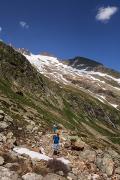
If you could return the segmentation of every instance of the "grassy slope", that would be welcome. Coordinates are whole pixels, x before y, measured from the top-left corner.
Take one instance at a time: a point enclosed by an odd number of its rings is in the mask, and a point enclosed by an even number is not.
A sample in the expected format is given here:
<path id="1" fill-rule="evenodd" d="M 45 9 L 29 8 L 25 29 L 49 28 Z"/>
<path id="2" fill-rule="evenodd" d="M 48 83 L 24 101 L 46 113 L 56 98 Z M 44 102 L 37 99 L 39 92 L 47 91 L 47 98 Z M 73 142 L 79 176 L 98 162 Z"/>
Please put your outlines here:
<path id="1" fill-rule="evenodd" d="M 23 113 L 16 113 L 10 109 L 10 105 L 1 101 L 2 105 L 1 108 L 3 109 L 14 118 L 14 123 L 16 126 L 20 126 L 25 128 L 27 124 L 24 120 L 24 114 L 29 108 L 29 107 L 37 111 L 38 114 L 34 116 L 33 120 L 37 123 L 41 122 L 43 127 L 50 127 L 55 122 L 62 123 L 67 129 L 75 130 L 77 134 L 81 136 L 90 144 L 98 146 L 105 146 L 109 144 L 114 145 L 111 143 L 120 144 L 120 134 L 118 128 L 113 128 L 111 124 L 107 122 L 109 118 L 116 126 L 116 127 L 120 126 L 120 113 L 114 108 L 108 106 L 95 99 L 89 95 L 84 92 L 76 90 L 72 87 L 68 86 L 61 87 L 56 83 L 51 81 L 42 75 L 38 74 L 35 69 L 31 66 L 23 56 L 16 52 L 12 49 L 5 45 L 4 44 L 4 48 L 0 52 L 2 55 L 1 59 L 2 72 L 0 68 L 0 72 L 2 75 L 0 81 L 0 97 L 4 95 L 17 107 L 18 111 L 22 111 Z M 16 89 L 23 92 L 24 95 L 22 96 L 16 93 Z M 16 69 L 12 68 L 17 62 Z M 7 73 L 4 72 L 4 68 L 7 68 Z M 23 66 L 21 66 L 21 58 L 22 60 Z M 11 54 L 9 57 L 9 50 Z M 12 58 L 12 64 L 10 63 Z M 19 59 L 19 63 L 16 61 Z M 15 85 L 13 87 L 13 81 Z M 117 148 L 116 145 L 113 147 Z M 24 69 L 25 65 L 27 67 Z M 21 71 L 18 70 L 21 68 Z M 17 87 L 15 86 L 17 83 Z M 8 50 L 5 49 L 8 48 Z"/>

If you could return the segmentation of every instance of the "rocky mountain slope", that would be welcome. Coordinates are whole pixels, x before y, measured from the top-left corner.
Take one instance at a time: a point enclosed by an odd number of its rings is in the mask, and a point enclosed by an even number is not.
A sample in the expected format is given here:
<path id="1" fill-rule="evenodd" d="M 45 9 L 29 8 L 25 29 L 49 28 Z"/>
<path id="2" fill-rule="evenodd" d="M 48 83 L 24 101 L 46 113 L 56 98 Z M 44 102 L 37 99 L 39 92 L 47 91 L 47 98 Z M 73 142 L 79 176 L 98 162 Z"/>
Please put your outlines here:
<path id="1" fill-rule="evenodd" d="M 0 43 L 0 118 L 0 143 L 1 157 L 6 148 L 8 152 L 14 146 L 17 146 L 25 145 L 30 146 L 39 144 L 39 139 L 41 138 L 47 137 L 44 143 L 45 149 L 47 153 L 50 153 L 50 149 L 51 145 L 46 144 L 47 138 L 48 138 L 47 134 L 51 134 L 51 130 L 54 123 L 57 123 L 65 129 L 66 134 L 63 138 L 63 147 L 62 154 L 72 162 L 72 158 L 77 158 L 79 153 L 70 149 L 70 153 L 69 157 L 64 153 L 66 136 L 71 138 L 75 136 L 86 144 L 90 153 L 92 151 L 101 150 L 101 158 L 105 157 L 106 162 L 106 155 L 110 160 L 111 154 L 104 155 L 108 148 L 111 148 L 112 154 L 120 153 L 120 77 L 119 73 L 109 70 L 102 65 L 96 62 L 91 68 L 86 69 L 87 67 L 87 62 L 84 68 L 77 69 L 75 65 L 65 62 L 60 61 L 55 57 L 43 55 L 32 55 L 29 51 L 21 50 L 17 50 L 1 42 Z M 111 177 L 115 175 L 115 168 L 119 167 L 119 158 L 112 158 L 112 173 L 107 175 Z M 5 166 L 0 171 L 1 172 L 5 171 Z M 3 164 L 6 165 L 6 158 Z M 103 173 L 100 168 L 99 166 L 99 171 Z M 78 167 L 76 164 L 74 168 Z M 90 67 L 90 61 L 88 66 Z M 12 135 L 8 134 L 12 132 Z"/>

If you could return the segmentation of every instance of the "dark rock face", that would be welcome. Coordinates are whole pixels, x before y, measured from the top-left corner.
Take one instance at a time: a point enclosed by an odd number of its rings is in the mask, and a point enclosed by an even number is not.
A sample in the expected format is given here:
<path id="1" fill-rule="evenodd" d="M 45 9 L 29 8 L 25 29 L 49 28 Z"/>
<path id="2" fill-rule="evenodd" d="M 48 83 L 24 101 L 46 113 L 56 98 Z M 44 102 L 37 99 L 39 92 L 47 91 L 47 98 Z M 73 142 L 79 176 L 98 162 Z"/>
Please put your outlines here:
<path id="1" fill-rule="evenodd" d="M 74 59 L 70 59 L 68 63 L 68 65 L 69 65 L 77 69 L 86 69 L 87 67 L 87 70 L 94 70 L 92 69 L 100 66 L 104 66 L 102 64 L 96 61 L 91 60 L 87 58 L 81 57 L 75 57 Z"/>

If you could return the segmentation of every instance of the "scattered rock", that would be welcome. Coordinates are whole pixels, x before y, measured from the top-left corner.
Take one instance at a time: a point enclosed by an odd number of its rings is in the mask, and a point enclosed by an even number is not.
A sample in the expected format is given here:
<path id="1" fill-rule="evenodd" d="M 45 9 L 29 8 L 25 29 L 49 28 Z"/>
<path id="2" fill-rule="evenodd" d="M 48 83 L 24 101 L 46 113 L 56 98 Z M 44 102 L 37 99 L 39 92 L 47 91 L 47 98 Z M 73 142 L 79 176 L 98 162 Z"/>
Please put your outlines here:
<path id="1" fill-rule="evenodd" d="M 100 176 L 97 174 L 93 174 L 92 176 L 92 180 L 101 180 Z"/>
<path id="2" fill-rule="evenodd" d="M 0 167 L 0 180 L 18 180 L 18 176 L 17 173 L 13 172 L 15 171 L 10 171 L 10 170 L 1 166 Z"/>
<path id="3" fill-rule="evenodd" d="M 71 140 L 71 149 L 74 150 L 79 151 L 83 151 L 84 149 L 85 143 L 79 139 L 80 140 L 72 139 Z"/>
<path id="4" fill-rule="evenodd" d="M 3 121 L 4 119 L 5 114 L 4 111 L 0 110 L 0 121 Z"/>
<path id="5" fill-rule="evenodd" d="M 12 138 L 13 137 L 13 133 L 11 132 L 9 132 L 6 137 L 8 138 Z"/>
<path id="6" fill-rule="evenodd" d="M 0 115 L 3 115 L 4 117 L 5 114 L 3 110 L 0 110 Z"/>
<path id="7" fill-rule="evenodd" d="M 8 126 L 9 125 L 5 122 L 0 122 L 0 128 L 2 129 L 6 129 Z"/>
<path id="8" fill-rule="evenodd" d="M 77 175 L 78 171 L 78 168 L 72 168 L 72 170 L 73 174 Z"/>
<path id="9" fill-rule="evenodd" d="M 0 121 L 3 121 L 4 120 L 4 116 L 0 114 Z"/>
<path id="10" fill-rule="evenodd" d="M 5 116 L 4 120 L 8 122 L 13 122 L 13 120 L 9 115 L 5 115 Z"/>
<path id="11" fill-rule="evenodd" d="M 113 176 L 110 180 L 120 180 L 120 175 L 118 174 L 117 174 Z M 107 180 L 108 180 L 108 179 L 107 178 Z"/>
<path id="12" fill-rule="evenodd" d="M 92 180 L 92 175 L 86 172 L 81 173 L 78 177 L 78 180 Z"/>
<path id="13" fill-rule="evenodd" d="M 44 178 L 42 176 L 35 173 L 28 173 L 22 176 L 23 180 L 42 180 Z"/>
<path id="14" fill-rule="evenodd" d="M 82 172 L 87 168 L 85 163 L 86 162 L 80 161 L 78 165 L 77 165 L 80 171 L 81 172 Z M 74 169 L 76 168 L 71 169 L 73 170 L 74 173 Z M 76 171 L 78 171 L 77 168 Z"/>
<path id="15" fill-rule="evenodd" d="M 8 163 L 3 166 L 10 169 L 16 166 L 17 167 L 19 167 L 19 164 L 17 163 Z"/>
<path id="16" fill-rule="evenodd" d="M 27 131 L 32 131 L 34 127 L 34 125 L 30 124 L 26 126 Z"/>
<path id="17" fill-rule="evenodd" d="M 95 162 L 96 160 L 96 152 L 94 151 L 88 150 L 86 150 L 80 153 L 80 158 L 86 160 L 90 162 Z"/>
<path id="18" fill-rule="evenodd" d="M 86 166 L 92 173 L 96 172 L 97 168 L 95 164 L 93 163 L 86 162 Z"/>
<path id="19" fill-rule="evenodd" d="M 63 176 L 64 176 L 64 175 L 63 171 L 59 171 L 58 174 L 58 175 Z"/>
<path id="20" fill-rule="evenodd" d="M 68 177 L 68 179 L 77 180 L 77 176 L 72 173 L 68 173 L 67 179 Z"/>
<path id="21" fill-rule="evenodd" d="M 115 174 L 119 174 L 120 176 L 120 167 L 119 167 L 115 169 Z"/>
<path id="22" fill-rule="evenodd" d="M 67 142 L 65 142 L 64 147 L 65 148 L 67 149 L 71 147 L 71 145 L 69 141 Z"/>
<path id="23" fill-rule="evenodd" d="M 1 132 L 0 134 L 0 142 L 4 142 L 2 143 L 6 142 L 6 136 L 4 136 Z"/>
<path id="24" fill-rule="evenodd" d="M 56 174 L 54 174 L 50 173 L 46 175 L 43 179 L 44 180 L 65 180 L 67 179 L 63 177 Z M 32 178 L 32 180 L 33 180 L 33 179 Z"/>

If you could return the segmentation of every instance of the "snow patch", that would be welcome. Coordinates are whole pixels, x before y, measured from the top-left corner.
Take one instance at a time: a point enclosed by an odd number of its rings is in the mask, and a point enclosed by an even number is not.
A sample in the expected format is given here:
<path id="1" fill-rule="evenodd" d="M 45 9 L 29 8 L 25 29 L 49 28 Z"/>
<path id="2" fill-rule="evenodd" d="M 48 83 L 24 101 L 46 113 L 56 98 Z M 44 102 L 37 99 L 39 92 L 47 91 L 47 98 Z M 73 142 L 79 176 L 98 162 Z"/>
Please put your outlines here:
<path id="1" fill-rule="evenodd" d="M 20 147 L 16 147 L 12 150 L 21 155 L 24 154 L 31 156 L 30 157 L 35 159 L 48 161 L 49 160 L 54 158 L 51 158 L 48 156 L 44 154 L 39 153 L 28 149 L 26 148 Z M 61 158 L 56 158 L 61 161 L 65 164 L 69 164 L 71 162 L 63 157 L 59 157 Z"/>
<path id="2" fill-rule="evenodd" d="M 20 155 L 24 154 L 28 155 L 32 158 L 37 158 L 35 159 L 43 160 L 47 161 L 51 159 L 51 158 L 45 155 L 46 154 L 41 154 L 37 152 L 32 151 L 26 148 L 20 147 L 15 147 L 13 150 L 19 154 L 22 154 Z"/>
<path id="3" fill-rule="evenodd" d="M 110 103 L 113 107 L 117 108 L 118 106 L 118 105 Z"/>
<path id="4" fill-rule="evenodd" d="M 93 74 L 98 75 L 102 77 L 107 77 L 115 81 L 120 84 L 120 78 L 115 78 L 105 73 L 98 72 L 90 71 L 89 74 Z"/>

